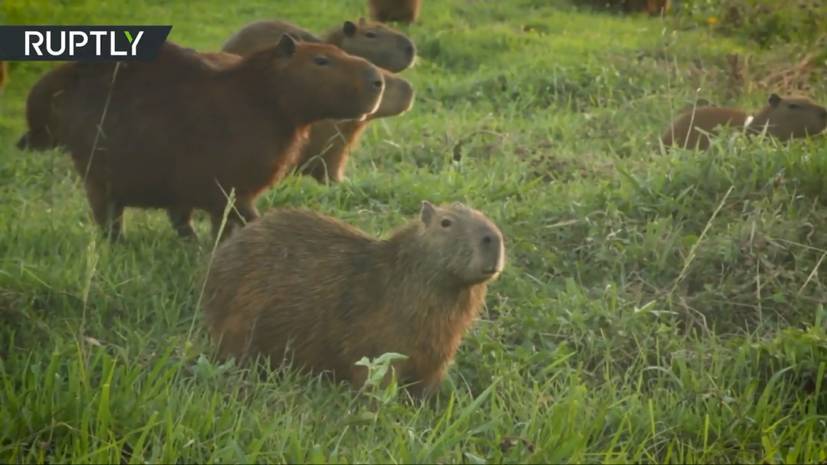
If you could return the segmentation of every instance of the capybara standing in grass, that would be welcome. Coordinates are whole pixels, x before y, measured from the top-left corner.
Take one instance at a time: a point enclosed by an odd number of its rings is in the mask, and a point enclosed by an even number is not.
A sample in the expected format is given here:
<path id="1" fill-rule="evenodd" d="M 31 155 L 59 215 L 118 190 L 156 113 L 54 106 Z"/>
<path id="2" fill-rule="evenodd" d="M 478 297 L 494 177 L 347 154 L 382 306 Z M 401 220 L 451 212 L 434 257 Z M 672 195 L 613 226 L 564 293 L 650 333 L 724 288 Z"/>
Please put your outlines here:
<path id="1" fill-rule="evenodd" d="M 416 21 L 418 17 L 421 6 L 421 0 L 369 0 L 369 5 L 370 15 L 373 20 L 384 22 L 395 21 L 409 23 Z"/>
<path id="2" fill-rule="evenodd" d="M 714 135 L 720 127 L 727 126 L 745 130 L 749 133 L 755 134 L 764 132 L 780 140 L 785 141 L 794 138 L 801 138 L 818 134 L 827 127 L 827 109 L 806 98 L 800 97 L 781 97 L 773 93 L 768 100 L 768 104 L 752 118 L 743 110 L 710 106 L 697 108 L 682 114 L 665 130 L 661 138 L 663 145 L 667 147 L 674 146 L 685 148 L 705 150 L 710 146 L 710 135 Z"/>
<path id="3" fill-rule="evenodd" d="M 379 108 L 364 120 L 355 120 L 337 121 L 327 120 L 313 124 L 307 141 L 302 148 L 299 159 L 300 173 L 311 176 L 321 183 L 338 182 L 344 179 L 346 165 L 352 150 L 370 121 L 380 118 L 396 116 L 409 110 L 413 104 L 414 96 L 414 90 L 409 82 L 388 72 L 383 72 L 386 87 Z"/>
<path id="4" fill-rule="evenodd" d="M 254 203 L 257 196 L 294 166 L 300 144 L 312 123 L 325 119 L 359 119 L 376 110 L 385 86 L 380 70 L 363 59 L 345 54 L 338 48 L 324 44 L 298 43 L 286 35 L 278 44 L 250 56 L 231 67 L 215 67 L 197 53 L 166 42 L 153 62 L 116 63 L 69 63 L 52 72 L 62 74 L 63 84 L 51 118 L 39 119 L 30 104 L 41 101 L 30 95 L 28 112 L 29 135 L 45 132 L 42 127 L 54 119 L 52 139 L 67 147 L 84 182 L 95 220 L 113 239 L 120 234 L 124 207 L 153 207 L 166 209 L 177 232 L 183 236 L 194 236 L 190 221 L 194 208 L 210 212 L 214 233 L 219 229 L 230 192 L 235 191 L 235 213 L 229 216 L 231 223 L 258 218 Z"/>
<path id="5" fill-rule="evenodd" d="M 258 21 L 249 24 L 232 36 L 223 46 L 222 51 L 245 56 L 272 45 L 285 33 L 303 41 L 312 42 L 323 42 L 335 45 L 350 54 L 364 58 L 377 66 L 396 73 L 410 67 L 415 60 L 416 50 L 412 41 L 403 34 L 382 24 L 365 21 L 363 17 L 357 22 L 345 21 L 342 26 L 334 28 L 322 39 L 299 27 L 285 21 Z"/>
<path id="6" fill-rule="evenodd" d="M 348 380 L 359 388 L 367 375 L 364 367 L 353 365 L 363 357 L 375 357 L 392 351 L 409 357 L 395 363 L 394 367 L 400 383 L 411 384 L 412 394 L 426 394 L 438 388 L 467 328 L 479 314 L 486 293 L 487 283 L 498 276 L 506 263 L 503 237 L 496 225 L 479 212 L 457 203 L 438 207 L 424 201 L 418 218 L 399 229 L 382 241 L 338 220 L 305 210 L 274 210 L 230 237 L 217 249 L 209 270 L 204 294 L 206 320 L 223 359 L 232 356 L 244 360 L 258 355 L 269 356 L 273 367 L 291 361 L 294 368 L 332 374 L 335 379 Z"/>

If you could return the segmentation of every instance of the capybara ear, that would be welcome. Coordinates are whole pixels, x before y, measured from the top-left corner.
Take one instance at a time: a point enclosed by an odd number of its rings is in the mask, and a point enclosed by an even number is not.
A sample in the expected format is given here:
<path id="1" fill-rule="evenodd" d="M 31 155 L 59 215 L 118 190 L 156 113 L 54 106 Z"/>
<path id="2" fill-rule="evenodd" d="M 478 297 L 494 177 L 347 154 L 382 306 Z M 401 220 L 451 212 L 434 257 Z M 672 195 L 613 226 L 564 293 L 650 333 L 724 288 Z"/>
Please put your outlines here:
<path id="1" fill-rule="evenodd" d="M 349 21 L 345 21 L 343 25 L 343 29 L 342 29 L 344 33 L 347 37 L 351 37 L 356 34 L 357 30 L 357 27 L 353 22 Z"/>
<path id="2" fill-rule="evenodd" d="M 297 45 L 295 39 L 290 34 L 286 33 L 282 35 L 280 40 L 276 47 L 276 52 L 278 56 L 287 57 L 291 57 L 295 53 Z"/>
<path id="3" fill-rule="evenodd" d="M 432 219 L 435 214 L 436 210 L 433 204 L 426 200 L 423 200 L 421 206 L 420 219 L 426 226 L 429 225 Z"/>
<path id="4" fill-rule="evenodd" d="M 782 101 L 781 97 L 774 93 L 772 94 L 771 94 L 768 100 L 769 104 L 774 107 L 778 106 L 778 104 Z"/>

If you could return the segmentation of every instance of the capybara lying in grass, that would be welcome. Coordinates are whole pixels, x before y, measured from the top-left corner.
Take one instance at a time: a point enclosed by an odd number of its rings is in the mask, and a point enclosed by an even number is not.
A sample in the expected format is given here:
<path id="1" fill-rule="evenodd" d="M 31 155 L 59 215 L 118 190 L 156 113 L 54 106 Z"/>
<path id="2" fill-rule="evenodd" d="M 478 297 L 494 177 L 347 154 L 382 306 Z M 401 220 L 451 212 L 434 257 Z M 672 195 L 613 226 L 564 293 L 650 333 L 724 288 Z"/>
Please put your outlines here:
<path id="1" fill-rule="evenodd" d="M 321 39 L 304 29 L 284 21 L 257 21 L 246 26 L 231 37 L 223 46 L 222 51 L 246 56 L 260 49 L 272 46 L 286 32 L 299 40 L 311 42 L 325 42 L 339 47 L 347 53 L 364 58 L 377 66 L 396 73 L 410 67 L 415 60 L 416 50 L 412 41 L 401 33 L 382 24 L 365 21 L 364 18 L 360 18 L 358 24 L 346 20 L 343 25 L 332 30 Z"/>
<path id="2" fill-rule="evenodd" d="M 370 121 L 380 118 L 396 116 L 409 110 L 413 104 L 414 96 L 414 90 L 409 82 L 388 72 L 383 72 L 386 87 L 379 108 L 364 120 L 357 120 L 337 121 L 327 120 L 313 124 L 306 144 L 302 147 L 299 164 L 301 168 L 300 173 L 311 176 L 321 183 L 332 182 L 338 182 L 344 179 L 346 165 L 352 150 Z"/>
<path id="3" fill-rule="evenodd" d="M 409 23 L 416 21 L 418 17 L 421 6 L 421 0 L 369 0 L 369 5 L 370 15 L 373 20 L 383 22 L 395 21 Z"/>
<path id="4" fill-rule="evenodd" d="M 365 367 L 353 365 L 363 357 L 376 357 L 392 351 L 409 357 L 393 364 L 400 383 L 410 384 L 413 394 L 426 394 L 438 388 L 466 330 L 481 311 L 488 283 L 499 275 L 505 264 L 504 242 L 498 227 L 481 213 L 457 203 L 438 207 L 423 201 L 420 216 L 381 241 L 334 218 L 303 210 L 274 210 L 234 234 L 217 249 L 208 273 L 204 304 L 206 320 L 223 359 L 232 356 L 243 360 L 260 355 L 269 356 L 273 367 L 291 361 L 294 368 L 327 373 L 340 380 L 349 380 L 357 388 L 365 382 Z"/>
<path id="5" fill-rule="evenodd" d="M 385 86 L 380 71 L 368 62 L 327 44 L 297 43 L 286 35 L 277 45 L 254 54 L 229 67 L 214 66 L 201 55 L 168 42 L 161 49 L 156 61 L 127 63 L 69 63 L 49 73 L 32 89 L 27 103 L 28 135 L 21 139 L 21 145 L 44 146 L 38 138 L 47 133 L 50 141 L 67 147 L 84 182 L 95 220 L 113 238 L 120 236 L 123 207 L 153 207 L 166 209 L 177 232 L 182 236 L 194 236 L 190 221 L 194 208 L 210 212 L 214 232 L 218 231 L 230 191 L 235 191 L 235 213 L 229 216 L 230 224 L 255 219 L 258 215 L 254 203 L 257 196 L 296 164 L 300 144 L 312 123 L 326 119 L 360 119 L 376 110 Z"/>
<path id="6" fill-rule="evenodd" d="M 816 135 L 827 127 L 827 109 L 806 98 L 800 97 L 781 97 L 773 93 L 768 100 L 768 104 L 752 118 L 745 112 L 738 109 L 709 106 L 696 108 L 679 115 L 663 133 L 661 140 L 665 147 L 675 146 L 685 148 L 705 150 L 710 146 L 710 135 L 714 135 L 721 126 L 727 126 L 744 129 L 749 133 L 755 134 L 764 132 L 780 140 L 786 140 Z"/>

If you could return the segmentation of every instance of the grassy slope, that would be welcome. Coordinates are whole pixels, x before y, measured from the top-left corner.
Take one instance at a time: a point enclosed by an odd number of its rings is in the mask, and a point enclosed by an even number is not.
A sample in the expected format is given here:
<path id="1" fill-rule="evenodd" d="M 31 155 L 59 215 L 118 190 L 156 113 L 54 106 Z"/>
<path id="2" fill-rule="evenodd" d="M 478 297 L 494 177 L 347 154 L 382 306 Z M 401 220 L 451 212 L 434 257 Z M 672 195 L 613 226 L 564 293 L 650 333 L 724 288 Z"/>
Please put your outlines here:
<path id="1" fill-rule="evenodd" d="M 412 405 L 376 389 L 358 396 L 346 388 L 288 374 L 263 379 L 240 368 L 214 365 L 197 306 L 203 268 L 212 248 L 205 219 L 198 224 L 203 239 L 192 245 L 176 240 L 162 212 L 127 211 L 127 241 L 114 246 L 102 242 L 91 222 L 82 192 L 67 156 L 56 153 L 21 153 L 12 147 L 22 128 L 25 91 L 49 65 L 16 64 L 0 109 L 0 461 L 189 461 L 758 461 L 822 461 L 827 459 L 824 380 L 827 346 L 823 260 L 826 253 L 827 141 L 780 146 L 726 138 L 710 154 L 661 153 L 653 142 L 673 109 L 691 100 L 697 87 L 711 100 L 756 107 L 766 92 L 756 88 L 731 101 L 721 69 L 727 52 L 762 54 L 751 45 L 697 31 L 675 32 L 660 20 L 603 16 L 547 6 L 545 1 L 427 0 L 421 24 L 407 29 L 422 51 L 418 66 L 404 74 L 418 87 L 417 106 L 404 117 L 378 122 L 368 131 L 349 171 L 350 181 L 328 189 L 294 176 L 270 191 L 258 206 L 302 205 L 336 215 L 379 234 L 416 212 L 420 199 L 466 201 L 495 218 L 508 238 L 510 265 L 492 289 L 483 318 L 467 338 L 440 396 L 430 405 Z M 198 49 L 214 50 L 237 28 L 254 18 L 282 17 L 318 30 L 364 11 L 362 0 L 214 2 L 112 1 L 40 2 L 5 0 L 0 22 L 174 24 L 171 39 Z M 827 88 L 819 87 L 814 96 L 827 101 Z"/>

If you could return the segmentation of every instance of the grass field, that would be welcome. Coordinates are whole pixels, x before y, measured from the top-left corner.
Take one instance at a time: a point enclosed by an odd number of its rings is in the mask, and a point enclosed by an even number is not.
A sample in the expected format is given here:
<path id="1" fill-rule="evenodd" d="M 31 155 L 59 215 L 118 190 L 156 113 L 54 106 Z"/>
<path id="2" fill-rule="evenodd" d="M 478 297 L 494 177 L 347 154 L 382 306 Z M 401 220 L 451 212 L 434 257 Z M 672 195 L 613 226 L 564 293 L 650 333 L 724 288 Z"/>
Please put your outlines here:
<path id="1" fill-rule="evenodd" d="M 491 286 L 483 316 L 466 338 L 440 394 L 429 404 L 410 403 L 401 392 L 371 386 L 363 392 L 286 372 L 261 376 L 244 368 L 214 362 L 198 304 L 206 264 L 213 246 L 206 217 L 198 217 L 198 242 L 179 241 L 161 211 L 127 210 L 125 241 L 111 246 L 95 229 L 79 181 L 66 154 L 19 152 L 13 145 L 24 129 L 24 102 L 29 87 L 51 64 L 13 63 L 10 84 L 0 98 L 0 462 L 630 462 L 824 462 L 827 458 L 827 203 L 827 137 L 785 145 L 724 135 L 708 153 L 661 152 L 656 139 L 674 112 L 699 96 L 724 104 L 758 109 L 776 87 L 760 81 L 780 66 L 796 64 L 807 45 L 778 43 L 767 49 L 742 36 L 719 34 L 702 25 L 689 28 L 674 20 L 579 11 L 559 0 L 425 0 L 420 24 L 402 28 L 418 43 L 418 65 L 402 74 L 417 87 L 417 103 L 406 116 L 378 121 L 368 130 L 350 165 L 347 182 L 328 188 L 292 175 L 260 199 L 259 210 L 288 205 L 318 209 L 381 235 L 417 212 L 420 200 L 463 201 L 487 213 L 505 232 L 509 261 L 504 275 Z M 363 0 L 137 1 L 4 1 L 0 6 L 0 24 L 173 24 L 170 40 L 204 51 L 217 50 L 230 34 L 254 18 L 285 18 L 318 31 L 366 12 Z M 813 98 L 827 103 L 827 81 L 803 80 Z M 728 53 L 750 58 L 742 78 L 730 71 Z M 825 76 L 823 47 L 813 76 Z"/>

